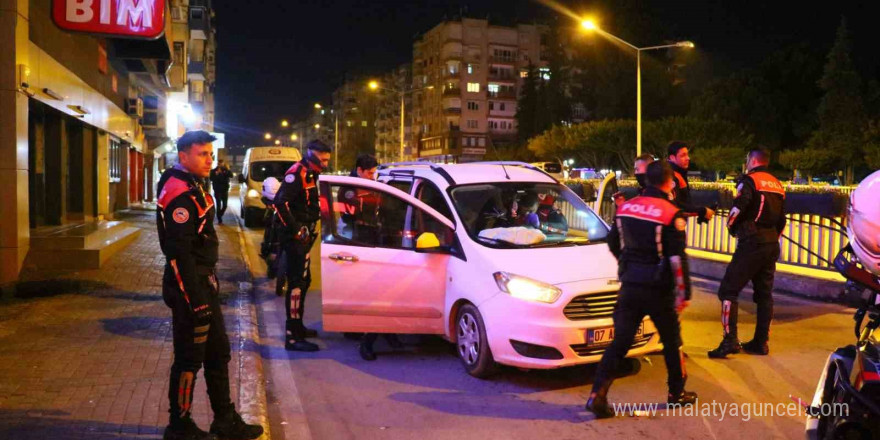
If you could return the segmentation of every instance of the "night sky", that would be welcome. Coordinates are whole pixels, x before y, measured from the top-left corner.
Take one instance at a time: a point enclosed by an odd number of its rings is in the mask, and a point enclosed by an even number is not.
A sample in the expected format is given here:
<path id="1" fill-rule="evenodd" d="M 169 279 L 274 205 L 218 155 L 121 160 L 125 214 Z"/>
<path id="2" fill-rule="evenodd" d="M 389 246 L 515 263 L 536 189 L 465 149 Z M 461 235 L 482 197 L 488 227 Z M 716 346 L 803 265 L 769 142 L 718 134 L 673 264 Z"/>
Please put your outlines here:
<path id="1" fill-rule="evenodd" d="M 217 36 L 216 130 L 227 133 L 227 146 L 260 143 L 262 134 L 275 128 L 281 118 L 295 119 L 317 101 L 329 102 L 330 95 L 347 75 L 380 74 L 411 59 L 413 36 L 430 29 L 445 17 L 453 17 L 465 8 L 468 17 L 484 18 L 488 15 L 491 22 L 547 22 L 557 16 L 562 24 L 570 19 L 538 2 L 523 0 L 450 1 L 446 0 L 261 0 L 257 2 L 230 0 L 215 0 Z M 730 67 L 751 67 L 774 50 L 799 42 L 807 42 L 823 54 L 830 48 L 841 16 L 846 16 L 853 40 L 854 57 L 865 79 L 880 78 L 880 58 L 876 55 L 880 36 L 876 23 L 880 8 L 875 1 L 798 2 L 783 0 L 752 1 L 672 0 L 620 0 L 602 3 L 616 5 L 603 8 L 596 2 L 559 2 L 574 12 L 598 12 L 599 17 L 614 17 L 614 8 L 632 6 L 653 19 L 670 40 L 691 39 L 704 53 Z M 640 41 L 635 37 L 635 44 L 657 44 L 653 41 Z"/>

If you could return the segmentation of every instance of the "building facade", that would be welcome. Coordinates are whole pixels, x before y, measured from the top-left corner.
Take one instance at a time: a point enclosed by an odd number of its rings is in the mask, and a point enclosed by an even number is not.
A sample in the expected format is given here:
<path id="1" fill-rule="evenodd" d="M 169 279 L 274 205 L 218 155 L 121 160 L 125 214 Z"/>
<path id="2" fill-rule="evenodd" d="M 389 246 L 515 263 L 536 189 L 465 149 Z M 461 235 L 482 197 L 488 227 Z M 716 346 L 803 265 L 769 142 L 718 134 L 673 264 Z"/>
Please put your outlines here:
<path id="1" fill-rule="evenodd" d="M 201 127 L 186 99 L 173 104 L 172 93 L 187 91 L 187 70 L 181 61 L 188 58 L 185 45 L 178 50 L 177 40 L 189 42 L 189 5 L 183 2 L 166 1 L 164 34 L 156 40 L 138 40 L 87 35 L 63 30 L 52 21 L 52 2 L 39 0 L 17 0 L 0 2 L 0 80 L 0 205 L 5 213 L 0 218 L 0 290 L 13 285 L 24 267 L 54 264 L 61 268 L 62 260 L 44 260 L 45 256 L 70 255 L 75 265 L 79 250 L 99 264 L 106 255 L 94 249 L 72 249 L 57 234 L 104 232 L 102 220 L 112 219 L 114 212 L 154 198 L 159 165 L 155 159 L 173 151 L 173 141 L 184 129 Z M 175 16 L 173 8 L 185 6 L 186 20 Z M 113 241 L 125 234 L 124 228 L 106 239 Z M 213 109 L 204 111 L 213 119 Z"/>
<path id="2" fill-rule="evenodd" d="M 412 148 L 412 93 L 410 89 L 412 82 L 412 65 L 407 63 L 382 76 L 378 81 L 381 87 L 374 91 L 377 95 L 375 133 L 375 154 L 380 163 L 386 163 L 409 160 L 413 159 Z M 403 113 L 404 119 L 400 120 Z M 403 137 L 400 136 L 403 129 Z"/>
<path id="3" fill-rule="evenodd" d="M 335 153 L 338 157 L 337 169 L 346 170 L 351 168 L 357 155 L 361 153 L 375 154 L 377 129 L 376 125 L 378 105 L 381 99 L 380 91 L 371 90 L 368 86 L 371 79 L 367 77 L 358 77 L 348 79 L 339 87 L 335 90 L 332 97 L 334 122 L 338 116 L 338 140 Z"/>
<path id="4" fill-rule="evenodd" d="M 506 27 L 492 25 L 487 20 L 464 18 L 454 21 L 445 21 L 427 32 L 413 44 L 413 130 L 418 158 L 440 162 L 464 162 L 481 160 L 490 148 L 501 143 L 513 142 L 516 138 L 516 124 L 515 119 L 518 95 L 529 63 L 542 68 L 545 63 L 542 59 L 542 35 L 548 31 L 546 27 L 535 25 L 521 25 Z"/>

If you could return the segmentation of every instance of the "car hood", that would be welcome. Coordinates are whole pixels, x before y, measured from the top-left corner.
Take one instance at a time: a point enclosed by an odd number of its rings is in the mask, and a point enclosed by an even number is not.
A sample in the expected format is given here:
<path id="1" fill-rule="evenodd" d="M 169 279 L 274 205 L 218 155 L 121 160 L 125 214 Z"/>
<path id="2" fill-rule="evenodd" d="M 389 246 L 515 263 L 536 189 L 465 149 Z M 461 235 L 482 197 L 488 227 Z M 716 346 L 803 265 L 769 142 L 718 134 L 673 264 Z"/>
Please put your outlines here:
<path id="1" fill-rule="evenodd" d="M 605 243 L 596 243 L 588 245 L 525 249 L 497 249 L 483 247 L 481 250 L 492 263 L 495 271 L 503 271 L 555 285 L 579 281 L 601 279 L 617 279 L 617 262 Z"/>

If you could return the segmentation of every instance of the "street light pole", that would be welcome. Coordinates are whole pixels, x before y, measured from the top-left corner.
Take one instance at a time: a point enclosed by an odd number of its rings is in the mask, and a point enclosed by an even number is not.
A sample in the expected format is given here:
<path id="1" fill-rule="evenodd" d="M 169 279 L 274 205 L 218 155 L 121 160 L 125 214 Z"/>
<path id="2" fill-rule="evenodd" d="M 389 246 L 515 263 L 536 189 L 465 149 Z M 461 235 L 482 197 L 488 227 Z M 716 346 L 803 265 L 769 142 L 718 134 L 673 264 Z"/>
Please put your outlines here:
<path id="1" fill-rule="evenodd" d="M 401 162 L 404 161 L 405 147 L 405 91 L 399 91 L 400 97 L 400 154 L 399 159 Z"/>
<path id="2" fill-rule="evenodd" d="M 637 123 L 637 147 L 636 156 L 640 156 L 642 149 L 642 123 L 641 84 L 641 71 L 640 60 L 642 51 L 655 50 L 670 48 L 694 48 L 694 43 L 687 41 L 683 41 L 672 44 L 652 46 L 640 48 L 620 38 L 597 27 L 595 23 L 589 20 L 584 20 L 581 24 L 584 29 L 597 32 L 636 51 L 637 55 Z"/>

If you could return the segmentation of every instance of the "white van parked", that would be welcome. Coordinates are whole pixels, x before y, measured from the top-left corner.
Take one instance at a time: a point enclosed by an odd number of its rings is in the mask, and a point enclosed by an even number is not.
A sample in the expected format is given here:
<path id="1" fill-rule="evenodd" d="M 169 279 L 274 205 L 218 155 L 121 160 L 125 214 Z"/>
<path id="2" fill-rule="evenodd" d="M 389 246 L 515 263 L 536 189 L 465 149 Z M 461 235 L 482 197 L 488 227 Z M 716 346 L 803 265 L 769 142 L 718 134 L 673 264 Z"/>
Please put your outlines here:
<path id="1" fill-rule="evenodd" d="M 301 159 L 301 155 L 299 149 L 287 147 L 251 147 L 246 152 L 242 171 L 239 176 L 242 216 L 246 227 L 260 226 L 266 207 L 261 199 L 262 181 L 269 177 L 274 177 L 281 180 L 286 172 L 293 164 Z"/>
<path id="2" fill-rule="evenodd" d="M 614 337 L 612 316 L 619 288 L 617 264 L 605 241 L 610 227 L 573 192 L 537 167 L 519 162 L 454 164 L 448 165 L 421 163 L 391 164 L 380 168 L 377 182 L 351 177 L 323 175 L 319 181 L 322 210 L 322 241 L 321 251 L 323 326 L 326 331 L 441 335 L 455 344 L 463 367 L 474 377 L 487 377 L 497 363 L 526 368 L 548 369 L 598 361 Z M 650 319 L 645 318 L 628 356 L 638 356 L 660 350 L 659 334 Z M 352 206 L 351 199 L 369 203 Z"/>

